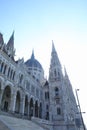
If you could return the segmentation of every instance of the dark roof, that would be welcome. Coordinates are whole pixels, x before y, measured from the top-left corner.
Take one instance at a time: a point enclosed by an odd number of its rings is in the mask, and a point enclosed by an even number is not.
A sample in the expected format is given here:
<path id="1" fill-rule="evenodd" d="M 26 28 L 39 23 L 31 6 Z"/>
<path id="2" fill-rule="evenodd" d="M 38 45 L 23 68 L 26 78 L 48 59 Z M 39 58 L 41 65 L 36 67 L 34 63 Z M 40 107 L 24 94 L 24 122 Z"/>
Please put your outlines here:
<path id="1" fill-rule="evenodd" d="M 34 52 L 32 52 L 31 58 L 24 63 L 29 67 L 33 67 L 37 68 L 42 69 L 42 67 L 38 60 L 36 60 L 34 56 Z"/>

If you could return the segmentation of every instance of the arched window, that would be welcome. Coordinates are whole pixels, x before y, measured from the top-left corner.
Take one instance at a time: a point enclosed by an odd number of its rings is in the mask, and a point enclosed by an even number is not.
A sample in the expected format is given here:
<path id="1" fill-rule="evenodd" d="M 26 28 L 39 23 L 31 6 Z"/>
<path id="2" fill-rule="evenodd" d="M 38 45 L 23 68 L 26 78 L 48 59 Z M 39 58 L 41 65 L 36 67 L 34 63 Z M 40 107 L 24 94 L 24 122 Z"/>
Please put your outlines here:
<path id="1" fill-rule="evenodd" d="M 57 75 L 56 70 L 55 68 L 54 72 L 55 78 Z"/>
<path id="2" fill-rule="evenodd" d="M 58 80 L 62 79 L 60 77 L 60 72 L 58 72 Z"/>
<path id="3" fill-rule="evenodd" d="M 4 74 L 5 74 L 7 66 L 6 64 L 4 67 L 3 75 Z"/>
<path id="4" fill-rule="evenodd" d="M 46 106 L 46 109 L 48 112 L 49 108 L 48 103 Z"/>
<path id="5" fill-rule="evenodd" d="M 2 63 L 1 66 L 1 72 L 2 72 L 4 65 L 4 63 Z"/>
<path id="6" fill-rule="evenodd" d="M 61 115 L 61 109 L 59 108 L 57 108 L 57 115 Z"/>
<path id="7" fill-rule="evenodd" d="M 9 66 L 8 73 L 8 77 L 9 77 L 11 69 L 10 68 Z"/>
<path id="8" fill-rule="evenodd" d="M 13 72 L 13 76 L 12 78 L 14 81 L 15 76 L 15 72 Z"/>
<path id="9" fill-rule="evenodd" d="M 12 76 L 13 70 L 11 70 L 10 77 L 11 80 Z"/>
<path id="10" fill-rule="evenodd" d="M 48 100 L 49 98 L 49 92 L 45 92 L 45 99 Z"/>
<path id="11" fill-rule="evenodd" d="M 55 96 L 58 96 L 59 94 L 59 90 L 57 86 L 55 89 Z"/>
<path id="12" fill-rule="evenodd" d="M 21 75 L 19 76 L 20 80 L 19 78 L 19 83 L 21 84 L 23 80 L 23 75 Z"/>

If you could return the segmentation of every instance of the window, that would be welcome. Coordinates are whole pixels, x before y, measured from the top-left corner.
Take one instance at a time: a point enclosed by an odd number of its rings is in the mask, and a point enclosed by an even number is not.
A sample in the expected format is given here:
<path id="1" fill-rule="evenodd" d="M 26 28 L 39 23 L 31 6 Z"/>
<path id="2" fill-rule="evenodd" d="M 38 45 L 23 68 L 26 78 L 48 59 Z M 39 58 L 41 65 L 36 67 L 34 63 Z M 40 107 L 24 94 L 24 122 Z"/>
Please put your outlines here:
<path id="1" fill-rule="evenodd" d="M 59 104 L 60 102 L 60 98 L 57 98 L 56 100 L 56 104 Z"/>
<path id="2" fill-rule="evenodd" d="M 23 75 L 20 75 L 19 78 L 19 83 L 21 84 L 23 80 Z"/>
<path id="3" fill-rule="evenodd" d="M 12 78 L 14 81 L 15 73 L 16 72 L 13 72 L 13 76 Z"/>
<path id="4" fill-rule="evenodd" d="M 49 92 L 45 92 L 45 100 L 49 99 Z"/>
<path id="5" fill-rule="evenodd" d="M 57 75 L 56 70 L 55 68 L 54 72 L 55 78 Z"/>
<path id="6" fill-rule="evenodd" d="M 9 66 L 8 73 L 8 77 L 9 77 L 11 69 L 10 68 Z"/>
<path id="7" fill-rule="evenodd" d="M 61 80 L 60 72 L 58 72 L 58 80 Z"/>
<path id="8" fill-rule="evenodd" d="M 46 110 L 49 110 L 49 107 L 47 103 L 46 108 Z"/>
<path id="9" fill-rule="evenodd" d="M 58 96 L 59 94 L 59 90 L 56 86 L 55 91 L 55 96 Z"/>
<path id="10" fill-rule="evenodd" d="M 2 63 L 1 66 L 1 72 L 2 72 L 4 65 L 4 63 Z"/>
<path id="11" fill-rule="evenodd" d="M 57 115 L 60 115 L 61 113 L 61 109 L 59 108 L 57 108 Z"/>
<path id="12" fill-rule="evenodd" d="M 10 76 L 10 80 L 12 78 L 13 70 L 11 70 Z"/>
<path id="13" fill-rule="evenodd" d="M 8 65 L 5 65 L 3 74 L 5 74 L 7 66 Z"/>

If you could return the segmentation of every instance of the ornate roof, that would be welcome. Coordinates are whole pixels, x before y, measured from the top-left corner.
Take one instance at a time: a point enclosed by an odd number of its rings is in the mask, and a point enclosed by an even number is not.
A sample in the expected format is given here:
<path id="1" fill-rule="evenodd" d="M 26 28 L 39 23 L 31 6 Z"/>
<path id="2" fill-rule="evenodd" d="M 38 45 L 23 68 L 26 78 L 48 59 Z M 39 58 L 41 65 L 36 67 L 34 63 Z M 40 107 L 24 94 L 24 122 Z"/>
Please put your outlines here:
<path id="1" fill-rule="evenodd" d="M 32 51 L 32 54 L 30 59 L 25 62 L 25 64 L 29 67 L 33 67 L 37 68 L 42 69 L 42 65 L 40 64 L 38 60 L 35 59 L 34 55 L 34 51 Z"/>

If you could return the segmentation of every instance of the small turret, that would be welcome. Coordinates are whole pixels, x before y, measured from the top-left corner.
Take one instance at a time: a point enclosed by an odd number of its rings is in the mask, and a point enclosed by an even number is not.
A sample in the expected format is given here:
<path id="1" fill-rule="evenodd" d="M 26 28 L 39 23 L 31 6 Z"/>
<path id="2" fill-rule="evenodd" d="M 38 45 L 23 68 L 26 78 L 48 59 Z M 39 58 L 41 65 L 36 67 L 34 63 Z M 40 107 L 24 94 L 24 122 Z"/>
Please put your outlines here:
<path id="1" fill-rule="evenodd" d="M 0 49 L 4 43 L 3 36 L 0 32 Z"/>
<path id="2" fill-rule="evenodd" d="M 13 32 L 7 44 L 7 48 L 10 49 L 14 50 L 14 32 Z"/>
<path id="3" fill-rule="evenodd" d="M 13 32 L 7 44 L 8 55 L 13 58 L 14 58 L 15 54 L 14 45 L 14 32 Z"/>
<path id="4" fill-rule="evenodd" d="M 55 48 L 53 41 L 52 39 L 52 46 L 51 59 L 50 67 L 49 74 L 49 79 L 52 80 L 56 79 L 59 80 L 61 76 L 62 70 L 61 69 L 61 65 L 59 60 L 58 55 Z"/>

